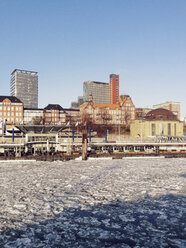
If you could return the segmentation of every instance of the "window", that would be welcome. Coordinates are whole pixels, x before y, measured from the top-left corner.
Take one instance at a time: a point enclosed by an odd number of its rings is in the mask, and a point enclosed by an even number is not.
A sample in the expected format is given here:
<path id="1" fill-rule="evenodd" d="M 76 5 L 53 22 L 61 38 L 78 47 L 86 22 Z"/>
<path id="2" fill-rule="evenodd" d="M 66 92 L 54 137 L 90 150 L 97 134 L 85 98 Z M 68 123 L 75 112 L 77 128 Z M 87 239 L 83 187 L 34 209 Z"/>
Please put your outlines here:
<path id="1" fill-rule="evenodd" d="M 155 125 L 156 124 L 152 123 L 152 136 L 155 136 L 156 134 Z"/>
<path id="2" fill-rule="evenodd" d="M 176 136 L 177 135 L 176 130 L 176 122 L 174 125 L 174 135 Z"/>
<path id="3" fill-rule="evenodd" d="M 171 135 L 171 125 L 172 124 L 168 123 L 168 135 Z"/>
<path id="4" fill-rule="evenodd" d="M 164 135 L 164 130 L 163 123 L 160 123 L 159 126 L 159 133 L 160 135 Z"/>

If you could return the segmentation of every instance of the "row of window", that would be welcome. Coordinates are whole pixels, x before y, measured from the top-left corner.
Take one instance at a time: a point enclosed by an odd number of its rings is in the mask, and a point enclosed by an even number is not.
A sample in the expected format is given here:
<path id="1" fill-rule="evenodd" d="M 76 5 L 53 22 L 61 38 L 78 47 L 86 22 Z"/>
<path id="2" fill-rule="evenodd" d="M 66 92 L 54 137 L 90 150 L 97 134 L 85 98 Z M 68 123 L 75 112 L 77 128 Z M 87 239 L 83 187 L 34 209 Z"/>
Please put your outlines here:
<path id="1" fill-rule="evenodd" d="M 163 124 L 159 124 L 159 130 L 158 134 L 156 130 L 157 129 L 157 125 L 154 123 L 152 123 L 152 136 L 159 135 L 170 135 L 168 136 L 174 135 L 174 136 L 178 135 L 176 133 L 177 126 L 176 128 L 176 122 L 174 125 L 174 134 L 172 129 L 171 131 L 171 123 L 168 123 L 167 126 L 167 132 L 166 134 L 164 133 L 164 129 L 165 129 Z"/>
<path id="2" fill-rule="evenodd" d="M 9 112 L 3 112 L 5 113 L 0 112 L 0 116 L 22 116 L 22 113 L 20 112 L 14 112 L 16 113 L 12 112 L 11 113 Z"/>
<path id="3" fill-rule="evenodd" d="M 45 113 L 45 117 L 49 117 L 51 118 L 58 117 L 63 118 L 67 115 L 64 114 L 62 114 L 56 113 L 58 114 L 54 113 L 48 114 L 50 113 L 46 114 Z"/>
<path id="4" fill-rule="evenodd" d="M 2 109 L 6 110 L 10 110 L 15 111 L 13 110 L 20 111 L 24 108 L 20 107 L 18 107 L 10 106 L 12 107 L 8 106 L 0 106 L 0 110 L 4 110 Z"/>
<path id="5" fill-rule="evenodd" d="M 56 121 L 56 122 L 60 120 L 61 121 L 65 121 L 65 118 L 59 118 L 61 119 L 57 118 L 45 118 L 45 121 Z"/>
<path id="6" fill-rule="evenodd" d="M 6 118 L 6 120 L 9 124 L 11 122 L 12 123 L 17 122 L 21 123 L 19 122 L 22 122 L 22 118 L 8 118 L 10 117 Z"/>

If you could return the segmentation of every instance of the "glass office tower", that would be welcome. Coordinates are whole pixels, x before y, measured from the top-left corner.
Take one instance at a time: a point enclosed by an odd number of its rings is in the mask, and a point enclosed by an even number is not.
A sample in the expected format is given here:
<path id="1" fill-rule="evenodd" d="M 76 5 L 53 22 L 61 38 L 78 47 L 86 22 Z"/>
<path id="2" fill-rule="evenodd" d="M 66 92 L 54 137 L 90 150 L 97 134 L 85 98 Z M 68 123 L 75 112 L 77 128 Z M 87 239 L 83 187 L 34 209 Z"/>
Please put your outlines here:
<path id="1" fill-rule="evenodd" d="M 91 97 L 94 103 L 109 104 L 109 85 L 108 83 L 92 81 L 85 81 L 83 87 L 83 97 L 84 101 L 87 101 L 91 99 Z"/>
<path id="2" fill-rule="evenodd" d="M 15 96 L 16 97 L 22 101 L 24 105 L 24 108 L 38 108 L 38 74 L 37 72 L 24 70 L 19 69 L 15 69 L 11 74 L 10 91 L 11 96 Z"/>

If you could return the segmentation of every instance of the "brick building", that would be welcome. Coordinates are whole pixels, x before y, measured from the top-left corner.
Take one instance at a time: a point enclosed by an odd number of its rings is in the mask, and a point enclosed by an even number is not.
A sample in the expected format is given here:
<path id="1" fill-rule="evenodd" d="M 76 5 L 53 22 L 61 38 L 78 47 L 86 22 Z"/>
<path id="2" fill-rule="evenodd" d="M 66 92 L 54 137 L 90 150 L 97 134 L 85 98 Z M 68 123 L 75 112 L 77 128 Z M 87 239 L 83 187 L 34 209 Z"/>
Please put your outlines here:
<path id="1" fill-rule="evenodd" d="M 67 115 L 63 108 L 58 104 L 48 104 L 44 109 L 43 117 L 44 119 L 44 124 L 49 125 L 60 125 L 66 123 L 66 119 Z"/>
<path id="2" fill-rule="evenodd" d="M 135 118 L 135 105 L 134 105 L 132 100 L 130 96 L 128 95 L 121 95 L 119 99 L 119 102 L 121 107 L 125 114 L 125 121 L 126 125 L 129 125 Z"/>
<path id="3" fill-rule="evenodd" d="M 7 120 L 6 121 L 7 124 L 19 124 L 23 122 L 23 104 L 17 97 L 11 96 L 0 96 L 0 120 L 3 121 Z"/>
<path id="4" fill-rule="evenodd" d="M 129 95 L 122 95 L 119 100 L 119 104 L 101 104 L 95 103 L 91 100 L 87 102 L 84 102 L 80 107 L 80 113 L 82 121 L 86 119 L 90 120 L 92 123 L 97 124 L 118 125 L 122 124 L 127 125 L 129 125 L 131 121 L 135 119 L 135 107 Z"/>
<path id="5" fill-rule="evenodd" d="M 118 104 L 103 104 L 93 103 L 93 101 L 89 100 L 91 101 L 85 102 L 80 106 L 80 113 L 82 121 L 83 122 L 90 121 L 94 124 L 105 124 L 110 125 L 121 124 L 124 120 L 124 116 L 122 115 L 122 111 L 120 105 Z"/>
<path id="6" fill-rule="evenodd" d="M 80 110 L 79 109 L 69 108 L 64 108 L 64 110 L 67 116 L 66 118 L 67 122 L 70 122 L 70 124 L 73 124 L 78 125 L 76 124 L 81 122 L 80 114 Z"/>
<path id="7" fill-rule="evenodd" d="M 110 104 L 119 104 L 119 75 L 114 74 L 110 74 L 109 92 L 110 98 Z"/>

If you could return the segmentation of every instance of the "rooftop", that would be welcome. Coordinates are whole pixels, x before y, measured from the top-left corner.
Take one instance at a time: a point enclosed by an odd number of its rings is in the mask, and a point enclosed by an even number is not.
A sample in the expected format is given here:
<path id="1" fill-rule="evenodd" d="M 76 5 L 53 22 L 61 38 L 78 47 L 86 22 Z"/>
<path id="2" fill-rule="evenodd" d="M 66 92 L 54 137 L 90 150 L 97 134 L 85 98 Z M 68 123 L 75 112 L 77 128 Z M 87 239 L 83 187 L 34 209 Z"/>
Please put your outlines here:
<path id="1" fill-rule="evenodd" d="M 155 109 L 148 112 L 145 117 L 146 120 L 177 120 L 176 114 L 175 116 L 170 110 L 169 110 L 161 108 L 157 108 L 159 109 Z"/>
<path id="2" fill-rule="evenodd" d="M 22 132 L 26 134 L 27 133 L 37 133 L 44 134 L 53 133 L 57 133 L 69 127 L 65 126 L 59 125 L 55 126 L 57 125 L 16 125 L 16 129 L 17 128 Z"/>
<path id="3" fill-rule="evenodd" d="M 120 105 L 118 104 L 105 104 L 93 103 L 93 107 L 96 108 L 103 108 L 116 109 L 120 109 Z"/>
<path id="4" fill-rule="evenodd" d="M 60 110 L 64 111 L 64 109 L 58 104 L 49 104 L 43 109 L 46 110 Z"/>
<path id="5" fill-rule="evenodd" d="M 86 84 L 90 83 L 88 84 L 92 83 L 97 84 L 108 85 L 110 83 L 96 81 L 85 81 L 84 84 Z"/>
<path id="6" fill-rule="evenodd" d="M 45 109 L 41 108 L 24 108 L 24 110 L 34 110 L 43 111 Z"/>
<path id="7" fill-rule="evenodd" d="M 180 104 L 180 102 L 171 101 L 167 101 L 162 103 L 156 104 L 152 105 L 155 106 L 167 104 Z"/>
<path id="8" fill-rule="evenodd" d="M 0 96 L 0 102 L 5 101 L 3 100 L 8 99 L 12 102 L 17 103 L 22 103 L 22 101 L 20 101 L 17 97 L 13 96 Z"/>
<path id="9" fill-rule="evenodd" d="M 26 70 L 20 69 L 15 69 L 11 74 L 11 75 L 15 73 L 16 72 L 24 73 L 31 74 L 38 74 L 38 72 Z"/>
<path id="10" fill-rule="evenodd" d="M 73 111 L 80 112 L 80 109 L 70 108 L 65 108 L 62 110 L 67 111 Z"/>

